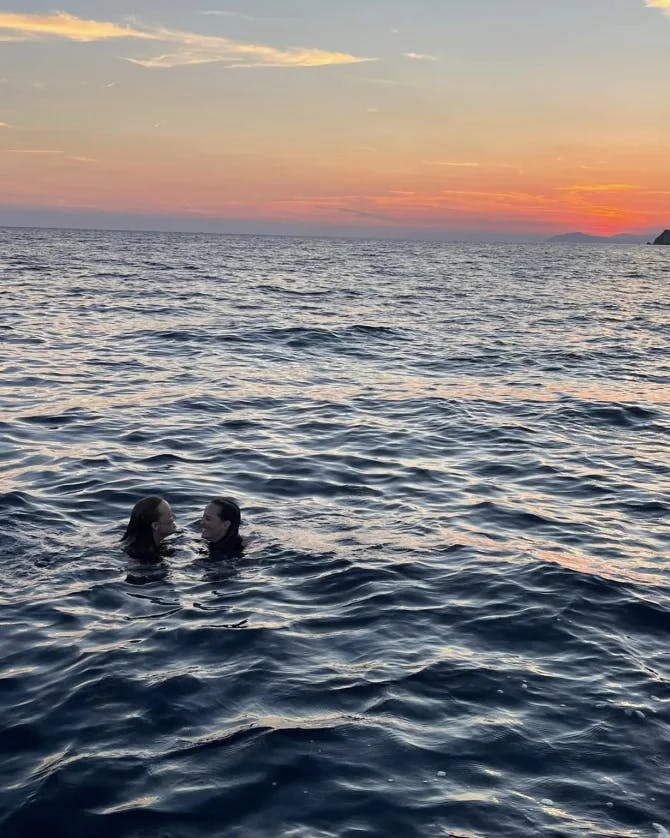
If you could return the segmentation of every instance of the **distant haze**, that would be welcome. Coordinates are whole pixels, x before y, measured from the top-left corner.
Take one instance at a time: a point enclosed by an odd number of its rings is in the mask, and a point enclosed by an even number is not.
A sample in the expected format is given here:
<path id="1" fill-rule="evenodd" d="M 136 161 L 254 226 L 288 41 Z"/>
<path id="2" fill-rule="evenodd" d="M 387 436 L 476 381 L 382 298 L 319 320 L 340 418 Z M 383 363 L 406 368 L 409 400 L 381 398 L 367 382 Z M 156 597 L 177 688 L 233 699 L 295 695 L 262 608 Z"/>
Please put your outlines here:
<path id="1" fill-rule="evenodd" d="M 0 208 L 0 228 L 26 227 L 47 228 L 132 231 L 157 231 L 214 234 L 275 235 L 321 237 L 367 238 L 475 242 L 502 242 L 519 243 L 546 240 L 546 236 L 495 230 L 443 230 L 426 228 L 382 227 L 354 225 L 330 225 L 307 221 L 300 223 L 262 222 L 253 220 L 180 218 L 176 216 L 129 215 L 106 213 L 87 213 L 72 211 L 55 211 L 17 208 L 5 209 Z"/>
<path id="2" fill-rule="evenodd" d="M 68 0 L 55 11 L 52 0 L 0 3 L 0 223 L 12 225 L 92 226 L 203 231 L 530 241 L 578 230 L 607 237 L 622 232 L 641 235 L 670 226 L 670 169 L 667 165 L 667 57 L 670 46 L 670 3 L 660 0 L 567 0 L 561 3 L 488 0 L 467 4 L 443 0 L 326 3 L 313 0 L 241 0 L 192 6 L 168 0 L 132 0 L 121 8 L 102 0 Z"/>

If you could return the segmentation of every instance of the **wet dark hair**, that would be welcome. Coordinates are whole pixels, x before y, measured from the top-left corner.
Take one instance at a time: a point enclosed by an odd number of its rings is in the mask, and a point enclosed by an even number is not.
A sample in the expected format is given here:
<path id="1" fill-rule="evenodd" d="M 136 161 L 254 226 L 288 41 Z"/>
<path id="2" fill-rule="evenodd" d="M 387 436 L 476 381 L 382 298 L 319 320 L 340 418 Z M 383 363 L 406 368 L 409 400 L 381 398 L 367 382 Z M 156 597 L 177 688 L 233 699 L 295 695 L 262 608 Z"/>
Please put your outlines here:
<path id="1" fill-rule="evenodd" d="M 216 506 L 219 518 L 230 523 L 228 530 L 222 539 L 209 545 L 209 553 L 211 558 L 219 558 L 229 555 L 239 554 L 242 547 L 242 540 L 239 534 L 239 529 L 241 525 L 241 512 L 237 501 L 229 497 L 215 497 L 208 502 Z"/>
<path id="2" fill-rule="evenodd" d="M 133 558 L 141 560 L 157 560 L 160 556 L 161 551 L 154 541 L 152 524 L 159 519 L 159 507 L 163 500 L 160 496 L 148 496 L 137 502 L 133 508 L 126 530 L 122 538 L 122 542 L 125 552 Z"/>

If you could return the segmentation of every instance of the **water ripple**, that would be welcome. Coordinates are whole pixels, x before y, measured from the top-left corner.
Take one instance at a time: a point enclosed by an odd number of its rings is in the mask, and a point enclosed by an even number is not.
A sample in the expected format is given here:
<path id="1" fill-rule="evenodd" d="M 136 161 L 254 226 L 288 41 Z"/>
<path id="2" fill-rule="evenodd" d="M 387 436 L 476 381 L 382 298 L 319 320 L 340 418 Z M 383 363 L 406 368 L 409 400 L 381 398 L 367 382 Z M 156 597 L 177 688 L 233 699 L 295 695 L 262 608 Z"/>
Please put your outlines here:
<path id="1" fill-rule="evenodd" d="M 333 837 L 338 836 L 653 836 L 670 827 L 670 787 L 666 770 L 670 713 L 670 592 L 666 564 L 670 495 L 666 260 L 655 248 L 472 245 L 71 231 L 5 230 L 1 339 L 7 350 L 0 382 L 0 483 L 3 653 L 0 659 L 1 835 L 52 835 Z M 181 525 L 167 560 L 149 568 L 126 560 L 118 545 L 130 507 L 140 495 L 166 495 Z M 207 497 L 234 493 L 242 503 L 247 544 L 242 559 L 222 566 L 208 562 L 198 538 L 198 520 Z"/>

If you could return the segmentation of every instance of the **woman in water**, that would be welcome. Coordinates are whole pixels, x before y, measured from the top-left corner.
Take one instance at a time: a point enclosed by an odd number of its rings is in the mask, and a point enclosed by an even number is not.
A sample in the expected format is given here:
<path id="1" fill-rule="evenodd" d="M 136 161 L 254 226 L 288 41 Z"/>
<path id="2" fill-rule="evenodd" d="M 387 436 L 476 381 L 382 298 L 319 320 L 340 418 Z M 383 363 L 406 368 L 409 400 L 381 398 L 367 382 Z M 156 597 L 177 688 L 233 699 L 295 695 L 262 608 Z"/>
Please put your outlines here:
<path id="1" fill-rule="evenodd" d="M 176 531 L 174 516 L 168 503 L 162 498 L 158 496 L 150 496 L 142 499 L 136 503 L 133 509 L 122 541 L 125 551 L 131 558 L 148 562 L 160 562 L 164 554 L 164 549 L 162 541 Z"/>
<path id="2" fill-rule="evenodd" d="M 218 560 L 240 556 L 243 544 L 242 539 L 239 534 L 239 530 L 241 523 L 241 514 L 239 506 L 234 499 L 227 497 L 218 497 L 211 500 L 205 508 L 202 519 L 202 536 L 209 544 L 209 559 Z"/>

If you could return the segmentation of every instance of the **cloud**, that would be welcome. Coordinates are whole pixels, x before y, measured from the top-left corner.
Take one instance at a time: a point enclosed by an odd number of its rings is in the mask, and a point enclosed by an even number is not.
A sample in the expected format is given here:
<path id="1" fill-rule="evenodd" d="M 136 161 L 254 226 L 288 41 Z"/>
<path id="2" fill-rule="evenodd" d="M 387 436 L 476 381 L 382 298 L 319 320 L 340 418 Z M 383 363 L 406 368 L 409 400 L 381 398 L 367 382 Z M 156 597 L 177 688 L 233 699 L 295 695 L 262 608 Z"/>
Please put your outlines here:
<path id="1" fill-rule="evenodd" d="M 27 155 L 54 156 L 65 155 L 65 152 L 61 149 L 22 148 L 10 148 L 8 149 L 3 149 L 4 153 Z M 98 163 L 97 159 L 81 155 L 67 155 L 65 159 L 87 164 Z M 0 127 L 7 124 L 0 123 Z"/>
<path id="2" fill-rule="evenodd" d="M 125 57 L 132 63 L 149 68 L 168 68 L 178 66 L 211 63 L 222 63 L 229 67 L 313 67 L 359 63 L 374 60 L 343 53 L 311 48 L 291 48 L 282 50 L 263 45 L 240 43 L 227 38 L 165 29 L 139 28 L 102 21 L 84 20 L 62 12 L 49 15 L 23 14 L 0 12 L 0 40 L 34 40 L 53 37 L 82 42 L 89 42 L 113 39 L 139 39 L 176 45 L 172 48 L 154 57 L 142 59 Z"/>
<path id="3" fill-rule="evenodd" d="M 358 63 L 375 59 L 358 58 L 348 54 L 331 52 L 318 49 L 298 48 L 282 50 L 260 45 L 238 43 L 224 37 L 196 35 L 185 33 L 177 33 L 161 30 L 163 40 L 177 42 L 177 49 L 148 59 L 125 59 L 132 63 L 149 68 L 168 68 L 178 66 L 211 63 L 222 63 L 231 68 L 270 67 L 314 67 Z"/>
<path id="4" fill-rule="evenodd" d="M 310 213 L 329 214 L 334 219 L 343 214 L 389 224 L 441 224 L 445 218 L 467 218 L 492 213 L 499 216 L 502 212 L 511 219 L 518 219 L 527 217 L 535 223 L 540 217 L 545 220 L 565 212 L 564 202 L 556 196 L 509 191 L 465 190 L 444 190 L 437 192 L 417 192 L 406 190 L 389 190 L 383 194 L 333 195 L 295 195 L 292 199 L 274 202 L 275 206 L 288 216 L 298 217 Z"/>
<path id="5" fill-rule="evenodd" d="M 217 16 L 232 17 L 249 21 L 253 21 L 257 19 L 249 15 L 237 12 L 225 10 L 202 10 L 198 13 L 205 16 Z"/>
<path id="6" fill-rule="evenodd" d="M 354 216 L 360 218 L 367 219 L 371 219 L 384 222 L 394 221 L 394 218 L 386 214 L 346 207 L 339 206 L 337 207 L 326 206 L 322 209 L 330 210 L 334 210 L 337 212 Z"/>
<path id="7" fill-rule="evenodd" d="M 547 200 L 546 196 L 529 193 L 510 191 L 461 190 L 442 190 L 440 194 L 448 199 L 455 198 L 469 198 L 482 199 L 485 201 L 495 201 L 502 202 L 506 204 L 530 204 L 545 203 Z"/>
<path id="8" fill-rule="evenodd" d="M 645 5 L 650 8 L 657 8 L 665 11 L 670 14 L 670 0 L 646 0 Z"/>
<path id="9" fill-rule="evenodd" d="M 0 122 L 0 128 L 7 128 L 11 126 L 8 123 L 4 122 Z"/>
<path id="10" fill-rule="evenodd" d="M 637 189 L 640 188 L 632 184 L 618 183 L 614 183 L 610 184 L 576 185 L 558 188 L 558 191 L 591 193 L 624 191 Z"/>
<path id="11" fill-rule="evenodd" d="M 412 52 L 403 53 L 403 56 L 409 59 L 421 61 L 438 61 L 438 57 L 430 55 Z"/>
<path id="12" fill-rule="evenodd" d="M 9 153 L 20 154 L 43 154 L 47 155 L 56 154 L 62 154 L 64 151 L 57 149 L 21 149 L 11 148 L 5 150 Z"/>
<path id="13" fill-rule="evenodd" d="M 446 161 L 424 160 L 424 165 L 464 168 L 477 168 L 481 165 L 477 162 L 468 162 Z"/>
<path id="14" fill-rule="evenodd" d="M 14 43 L 23 42 L 30 39 L 30 36 L 26 35 L 10 35 L 9 33 L 0 31 L 0 42 L 5 43 Z"/>
<path id="15" fill-rule="evenodd" d="M 154 38 L 152 34 L 109 22 L 85 20 L 63 12 L 46 15 L 0 12 L 0 40 L 31 40 L 43 37 L 58 37 L 81 42 L 89 42 L 117 38 Z"/>

